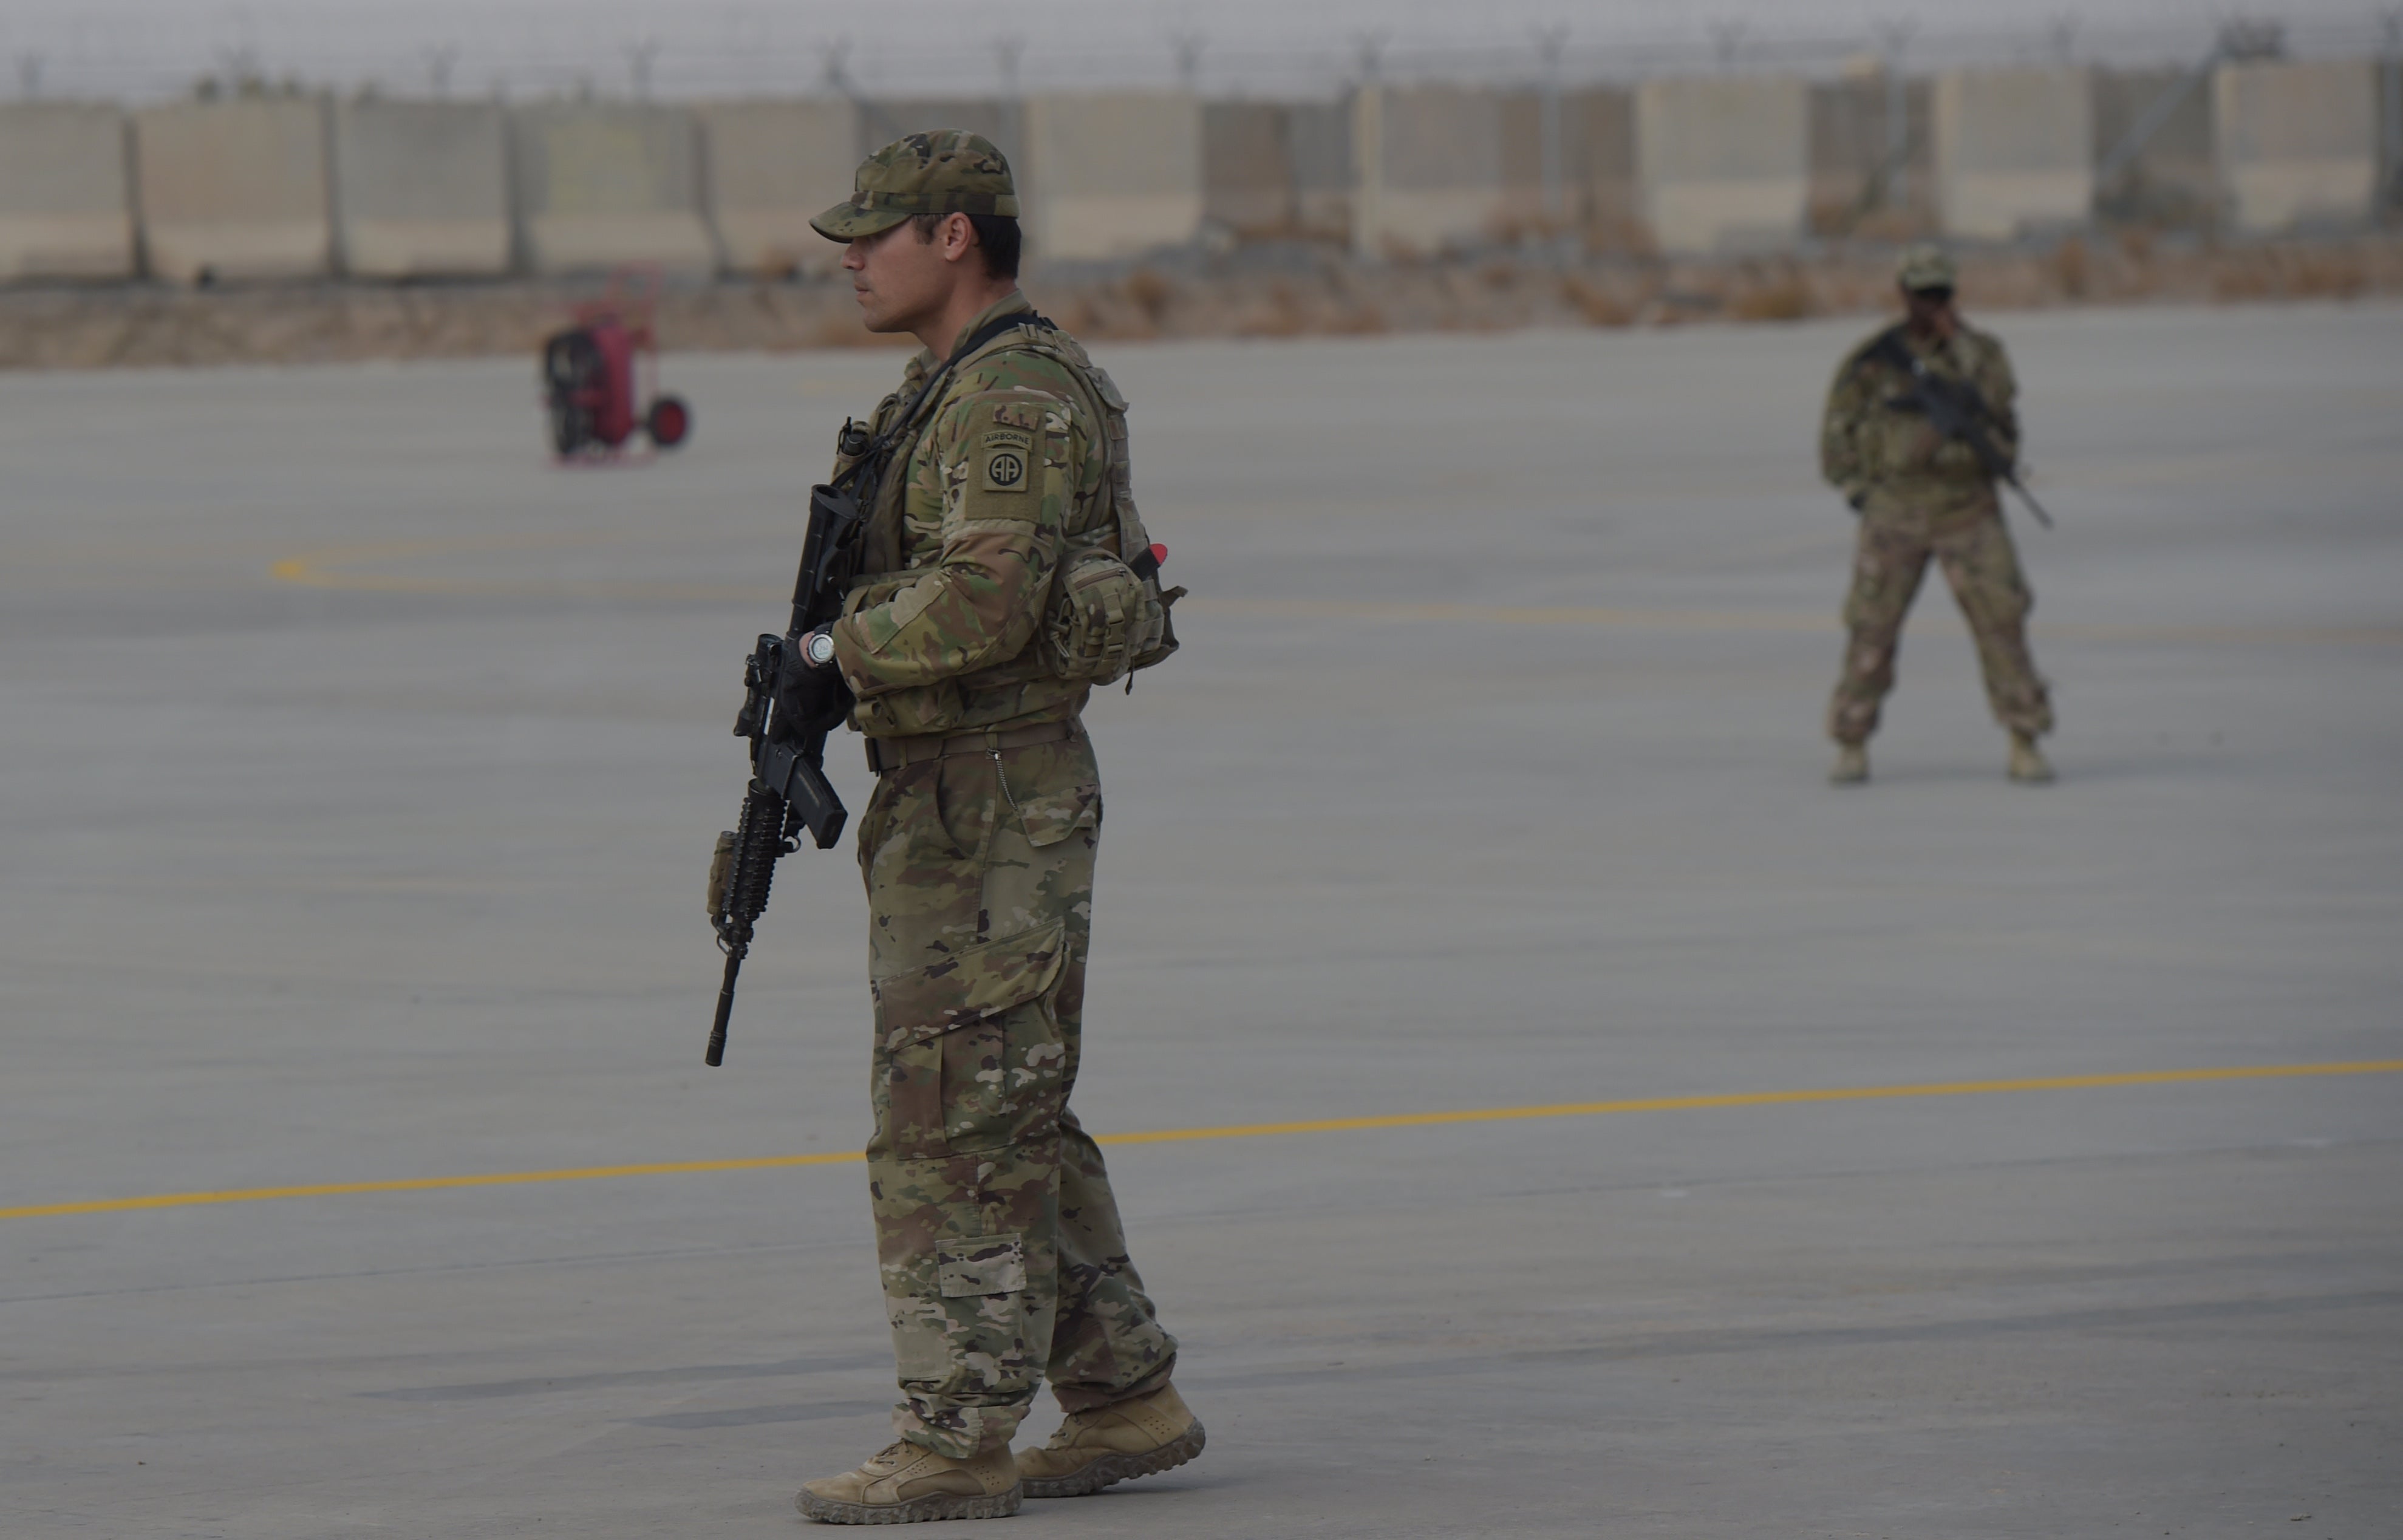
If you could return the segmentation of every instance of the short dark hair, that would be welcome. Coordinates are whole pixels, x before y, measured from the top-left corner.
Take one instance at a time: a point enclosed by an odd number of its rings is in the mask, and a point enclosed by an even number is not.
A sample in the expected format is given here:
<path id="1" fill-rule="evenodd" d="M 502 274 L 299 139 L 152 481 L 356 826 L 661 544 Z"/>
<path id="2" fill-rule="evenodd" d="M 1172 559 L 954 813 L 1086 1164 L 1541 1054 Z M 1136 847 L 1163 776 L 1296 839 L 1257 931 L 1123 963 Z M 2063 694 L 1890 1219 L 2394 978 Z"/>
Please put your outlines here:
<path id="1" fill-rule="evenodd" d="M 1021 222 L 1014 216 L 977 214 L 965 214 L 977 236 L 987 275 L 996 279 L 1015 279 L 1019 274 L 1022 244 Z M 927 214 L 912 215 L 910 221 L 922 243 L 930 243 L 947 215 Z"/>

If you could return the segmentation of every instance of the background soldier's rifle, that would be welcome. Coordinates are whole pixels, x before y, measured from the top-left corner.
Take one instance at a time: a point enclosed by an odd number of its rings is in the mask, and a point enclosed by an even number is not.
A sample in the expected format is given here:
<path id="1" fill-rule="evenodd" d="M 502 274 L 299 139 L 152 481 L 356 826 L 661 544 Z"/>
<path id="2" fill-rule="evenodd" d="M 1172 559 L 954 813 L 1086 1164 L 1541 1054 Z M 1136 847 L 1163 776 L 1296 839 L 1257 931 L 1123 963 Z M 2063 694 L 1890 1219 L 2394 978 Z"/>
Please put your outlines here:
<path id="1" fill-rule="evenodd" d="M 1941 437 L 1965 444 L 1979 460 L 1985 472 L 2015 492 L 2045 528 L 2054 528 L 2053 520 L 2021 480 L 2012 459 L 1998 447 L 1985 429 L 1994 415 L 1973 384 L 1936 373 L 1903 343 L 1899 326 L 1886 331 L 1862 356 L 1902 369 L 1912 382 L 1909 390 L 1886 403 L 1890 409 L 1924 416 Z"/>
<path id="2" fill-rule="evenodd" d="M 916 431 L 919 416 L 953 366 L 1002 332 L 1021 326 L 1049 330 L 1053 324 L 1028 312 L 996 317 L 964 340 L 872 442 L 864 428 L 846 420 L 839 448 L 853 463 L 829 484 L 814 486 L 788 631 L 783 636 L 761 634 L 745 665 L 745 699 L 732 731 L 749 740 L 752 772 L 736 829 L 719 834 L 709 882 L 710 912 L 727 963 L 704 1061 L 721 1065 L 738 977 L 757 921 L 767 906 L 776 860 L 799 849 L 799 834 L 806 829 L 818 849 L 830 848 L 840 836 L 848 814 L 822 770 L 826 737 L 840 717 L 820 723 L 799 718 L 783 691 L 801 667 L 799 643 L 807 633 L 838 618 L 859 569 L 863 526 L 878 504 L 882 481 L 898 448 Z"/>

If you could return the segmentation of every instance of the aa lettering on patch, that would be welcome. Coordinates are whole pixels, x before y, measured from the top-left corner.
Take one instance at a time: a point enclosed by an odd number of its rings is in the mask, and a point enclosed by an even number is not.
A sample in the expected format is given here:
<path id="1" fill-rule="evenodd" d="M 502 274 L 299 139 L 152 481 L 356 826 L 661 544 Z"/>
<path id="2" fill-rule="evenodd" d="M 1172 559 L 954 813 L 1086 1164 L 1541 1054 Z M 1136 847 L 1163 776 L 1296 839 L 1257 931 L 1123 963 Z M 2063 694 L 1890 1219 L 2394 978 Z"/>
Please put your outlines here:
<path id="1" fill-rule="evenodd" d="M 979 451 L 981 469 L 980 487 L 987 493 L 1012 493 L 1025 492 L 1030 482 L 1030 458 L 1026 446 L 1013 444 L 983 448 Z"/>

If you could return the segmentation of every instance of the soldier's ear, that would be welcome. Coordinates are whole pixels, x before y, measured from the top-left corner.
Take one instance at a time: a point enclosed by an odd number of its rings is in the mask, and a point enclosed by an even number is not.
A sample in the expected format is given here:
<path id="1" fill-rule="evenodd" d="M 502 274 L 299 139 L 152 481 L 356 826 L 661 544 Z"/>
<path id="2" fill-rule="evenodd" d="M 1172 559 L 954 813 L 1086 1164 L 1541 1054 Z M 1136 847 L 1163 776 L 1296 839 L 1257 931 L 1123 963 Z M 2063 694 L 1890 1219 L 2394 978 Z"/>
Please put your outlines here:
<path id="1" fill-rule="evenodd" d="M 965 214 L 955 212 L 945 216 L 940 231 L 944 258 L 948 261 L 962 261 L 977 250 L 979 241 L 972 222 Z"/>

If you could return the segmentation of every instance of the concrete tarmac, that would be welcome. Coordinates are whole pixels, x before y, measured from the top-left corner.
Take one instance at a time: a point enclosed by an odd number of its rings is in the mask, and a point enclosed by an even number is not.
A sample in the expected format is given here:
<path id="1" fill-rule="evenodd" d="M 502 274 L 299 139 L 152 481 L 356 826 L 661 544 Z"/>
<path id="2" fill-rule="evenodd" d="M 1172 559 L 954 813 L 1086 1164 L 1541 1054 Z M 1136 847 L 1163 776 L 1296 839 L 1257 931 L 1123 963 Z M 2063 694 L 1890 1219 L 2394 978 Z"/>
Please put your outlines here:
<path id="1" fill-rule="evenodd" d="M 2013 520 L 2039 600 L 2033 644 L 2058 693 L 2057 785 L 2008 785 L 1962 625 L 1938 580 L 1922 594 L 1868 788 L 1823 784 L 1851 519 L 1813 474 L 1818 401 L 1856 326 L 1114 347 L 1101 354 L 1133 399 L 1139 494 L 1189 601 L 1182 656 L 1090 711 L 1108 791 L 1081 1115 L 1111 1133 L 1396 1116 L 1396 1124 L 1122 1145 L 1110 1153 L 1133 1245 L 1212 1437 L 1195 1464 L 1089 1499 L 1030 1505 L 1005 1533 L 1079 1535 L 2228 1536 L 2376 1540 L 2403 1531 L 2403 308 L 2006 315 L 2053 533 Z M 804 490 L 898 356 L 671 357 L 698 418 L 693 444 L 655 465 L 563 471 L 544 461 L 532 363 L 0 377 L 0 1531 L 13 1539 L 791 1535 L 793 1489 L 879 1448 L 893 1391 L 857 1149 L 867 1134 L 864 907 L 846 850 L 788 860 L 743 982 L 726 1068 L 700 1061 L 719 965 L 701 909 L 705 861 L 743 778 L 729 724 L 751 634 L 782 626 Z M 85 1200 L 387 1182 L 398 1189 L 94 1210 Z M 590 1169 L 817 1154 L 828 1164 L 599 1175 Z M 2342 1073 L 2025 1086 L 2214 1068 L 2334 1065 Z M 1410 1114 L 1620 1102 L 1633 1108 L 1454 1123 Z M 1918 1087 L 1908 1094 L 1660 1106 L 1662 1099 Z M 568 1178 L 443 1188 L 423 1179 L 532 1172 Z M 868 778 L 845 741 L 837 781 L 856 808 Z"/>

